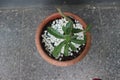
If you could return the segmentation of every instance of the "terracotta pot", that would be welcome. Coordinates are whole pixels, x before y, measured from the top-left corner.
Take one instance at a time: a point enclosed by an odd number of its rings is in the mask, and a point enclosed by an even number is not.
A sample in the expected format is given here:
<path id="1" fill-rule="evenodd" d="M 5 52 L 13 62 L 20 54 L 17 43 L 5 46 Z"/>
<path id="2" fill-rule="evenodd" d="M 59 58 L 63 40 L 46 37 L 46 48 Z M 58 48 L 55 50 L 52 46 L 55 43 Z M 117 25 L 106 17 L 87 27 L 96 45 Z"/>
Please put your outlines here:
<path id="1" fill-rule="evenodd" d="M 90 47 L 91 41 L 91 37 L 89 32 L 86 33 L 87 39 L 86 45 L 84 50 L 83 51 L 79 56 L 74 59 L 66 61 L 58 61 L 48 56 L 47 53 L 44 52 L 40 39 L 41 37 L 40 38 L 43 29 L 48 22 L 53 20 L 57 18 L 60 18 L 61 17 L 59 13 L 55 13 L 51 15 L 44 19 L 40 24 L 37 29 L 35 37 L 35 41 L 37 49 L 39 53 L 42 57 L 42 58 L 51 64 L 58 66 L 67 66 L 72 65 L 78 62 L 83 59 L 88 52 L 88 51 Z M 85 29 L 87 25 L 86 24 L 81 18 L 74 14 L 68 12 L 64 12 L 65 15 L 73 17 L 73 19 L 77 20 L 78 21 L 82 24 L 84 29 Z"/>

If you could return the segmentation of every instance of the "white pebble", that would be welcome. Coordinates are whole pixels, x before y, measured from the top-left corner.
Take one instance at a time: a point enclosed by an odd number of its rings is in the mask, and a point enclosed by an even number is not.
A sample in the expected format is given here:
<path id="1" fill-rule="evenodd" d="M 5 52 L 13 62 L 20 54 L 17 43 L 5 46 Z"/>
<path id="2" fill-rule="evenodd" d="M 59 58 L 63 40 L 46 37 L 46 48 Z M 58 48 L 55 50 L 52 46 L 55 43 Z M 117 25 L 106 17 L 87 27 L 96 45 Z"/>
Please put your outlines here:
<path id="1" fill-rule="evenodd" d="M 77 53 L 80 51 L 76 50 L 76 54 Z"/>
<path id="2" fill-rule="evenodd" d="M 64 53 L 64 47 L 62 47 L 61 52 L 62 53 Z"/>
<path id="3" fill-rule="evenodd" d="M 63 54 L 61 54 L 61 57 L 63 57 Z"/>
<path id="4" fill-rule="evenodd" d="M 72 56 L 73 56 L 73 53 L 69 54 Z"/>
<path id="5" fill-rule="evenodd" d="M 55 21 L 53 21 L 53 26 L 55 23 Z"/>
<path id="6" fill-rule="evenodd" d="M 81 48 L 78 48 L 78 50 L 81 50 Z"/>
<path id="7" fill-rule="evenodd" d="M 61 59 L 63 58 L 59 58 L 59 61 L 63 60 Z"/>

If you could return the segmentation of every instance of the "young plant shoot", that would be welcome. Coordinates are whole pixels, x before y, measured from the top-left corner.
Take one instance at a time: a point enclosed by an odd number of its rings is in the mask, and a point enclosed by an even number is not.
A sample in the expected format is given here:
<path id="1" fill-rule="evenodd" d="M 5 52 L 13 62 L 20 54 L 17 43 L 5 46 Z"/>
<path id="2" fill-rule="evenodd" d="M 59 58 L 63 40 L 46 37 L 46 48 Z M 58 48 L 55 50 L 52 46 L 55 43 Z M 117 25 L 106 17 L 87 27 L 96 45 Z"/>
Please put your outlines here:
<path id="1" fill-rule="evenodd" d="M 48 33 L 52 35 L 57 38 L 62 40 L 57 46 L 56 45 L 52 51 L 52 53 L 53 57 L 58 58 L 58 57 L 61 53 L 62 47 L 64 51 L 63 54 L 65 56 L 69 56 L 70 55 L 69 50 L 76 51 L 77 47 L 76 49 L 75 44 L 82 45 L 86 43 L 86 32 L 90 30 L 91 27 L 89 26 L 88 25 L 86 29 L 80 29 L 72 27 L 74 26 L 74 23 L 70 17 L 69 15 L 69 17 L 64 14 L 61 10 L 57 8 L 57 9 L 59 13 L 63 18 L 67 20 L 67 24 L 65 26 L 61 26 L 62 28 L 63 34 L 62 34 L 57 30 L 52 27 L 51 28 L 52 24 L 51 26 L 47 27 L 47 29 Z M 78 35 L 76 35 L 76 33 L 80 33 L 81 32 L 82 34 L 82 31 L 84 35 L 84 39 L 78 39 Z"/>

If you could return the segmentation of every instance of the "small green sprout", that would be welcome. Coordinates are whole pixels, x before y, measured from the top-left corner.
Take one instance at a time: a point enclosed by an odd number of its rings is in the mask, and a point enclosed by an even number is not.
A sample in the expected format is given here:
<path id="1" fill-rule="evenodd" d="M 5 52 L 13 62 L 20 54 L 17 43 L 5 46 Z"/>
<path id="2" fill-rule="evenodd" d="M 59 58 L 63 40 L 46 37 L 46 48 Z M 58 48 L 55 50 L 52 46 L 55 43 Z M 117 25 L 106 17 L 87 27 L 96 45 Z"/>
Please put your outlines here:
<path id="1" fill-rule="evenodd" d="M 67 22 L 66 26 L 61 26 L 64 33 L 64 34 L 59 33 L 58 31 L 51 27 L 47 27 L 47 30 L 50 34 L 59 39 L 64 39 L 64 41 L 62 41 L 57 47 L 56 45 L 53 51 L 52 50 L 52 55 L 56 58 L 57 58 L 61 51 L 62 47 L 64 47 L 64 54 L 62 55 L 66 56 L 70 56 L 69 55 L 68 51 L 69 53 L 69 47 L 72 51 L 76 51 L 77 50 L 75 46 L 74 47 L 73 43 L 79 44 L 82 45 L 80 44 L 85 44 L 86 42 L 86 37 L 84 37 L 84 40 L 80 40 L 76 38 L 79 36 L 73 34 L 75 33 L 84 32 L 84 36 L 86 36 L 86 34 L 85 33 L 89 31 L 91 27 L 92 26 L 87 26 L 86 29 L 82 30 L 83 29 L 77 29 L 73 27 L 74 22 L 73 24 L 73 22 L 69 17 L 65 16 L 63 12 L 58 8 L 57 9 L 61 16 L 65 18 L 67 21 L 68 19 L 68 24 Z"/>

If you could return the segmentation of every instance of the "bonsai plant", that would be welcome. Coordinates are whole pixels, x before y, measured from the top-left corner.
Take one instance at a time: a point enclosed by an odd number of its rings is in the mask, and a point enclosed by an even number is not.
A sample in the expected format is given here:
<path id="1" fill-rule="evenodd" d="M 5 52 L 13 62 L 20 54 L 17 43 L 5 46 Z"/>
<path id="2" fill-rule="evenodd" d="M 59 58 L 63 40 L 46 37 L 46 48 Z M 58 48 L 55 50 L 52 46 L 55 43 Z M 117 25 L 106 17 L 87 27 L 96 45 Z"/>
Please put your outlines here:
<path id="1" fill-rule="evenodd" d="M 39 26 L 36 33 L 36 45 L 39 52 L 42 57 L 48 62 L 54 65 L 61 66 L 66 66 L 71 65 L 81 60 L 87 53 L 90 46 L 91 39 L 89 31 L 91 27 L 86 25 L 84 21 L 79 17 L 71 13 L 65 12 L 64 13 L 58 8 L 57 7 L 58 12 L 50 16 L 43 21 Z"/>

